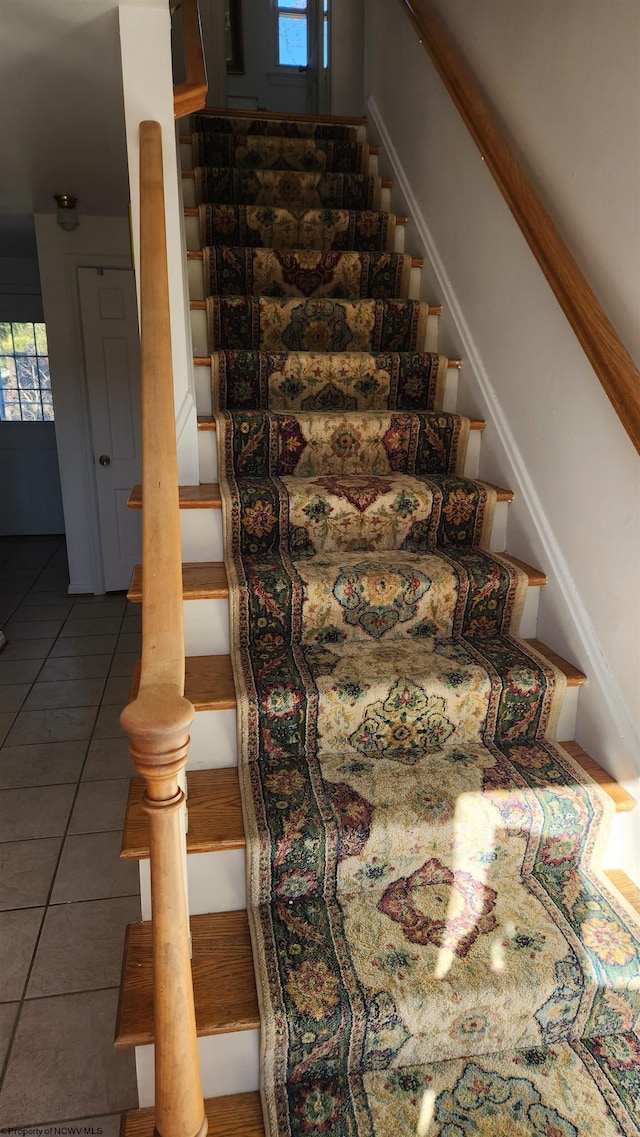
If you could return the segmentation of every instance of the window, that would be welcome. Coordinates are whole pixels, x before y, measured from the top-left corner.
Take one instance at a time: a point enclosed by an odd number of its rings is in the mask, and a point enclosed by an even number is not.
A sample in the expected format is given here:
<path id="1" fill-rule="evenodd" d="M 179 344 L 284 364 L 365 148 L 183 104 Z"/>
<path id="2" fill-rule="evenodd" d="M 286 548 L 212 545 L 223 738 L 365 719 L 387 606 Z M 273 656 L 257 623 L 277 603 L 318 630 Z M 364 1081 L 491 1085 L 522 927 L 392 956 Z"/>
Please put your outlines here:
<path id="1" fill-rule="evenodd" d="M 277 0 L 278 36 L 278 62 L 279 66 L 300 67 L 306 67 L 308 63 L 308 35 L 307 0 Z"/>
<path id="2" fill-rule="evenodd" d="M 20 421 L 53 420 L 54 416 L 53 410 L 46 330 L 44 323 L 18 322 L 0 323 L 0 421 Z"/>

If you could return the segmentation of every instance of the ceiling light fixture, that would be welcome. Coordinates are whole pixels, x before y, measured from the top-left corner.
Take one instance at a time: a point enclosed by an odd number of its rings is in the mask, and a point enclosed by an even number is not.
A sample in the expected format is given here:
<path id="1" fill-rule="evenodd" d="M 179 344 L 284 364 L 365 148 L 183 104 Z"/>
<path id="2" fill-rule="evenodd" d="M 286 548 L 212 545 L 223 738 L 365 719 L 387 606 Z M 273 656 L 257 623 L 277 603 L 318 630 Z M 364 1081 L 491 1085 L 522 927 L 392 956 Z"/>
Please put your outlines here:
<path id="1" fill-rule="evenodd" d="M 72 195 L 61 194 L 53 196 L 57 206 L 57 223 L 64 231 L 74 231 L 79 225 L 79 221 L 76 208 L 78 198 Z"/>

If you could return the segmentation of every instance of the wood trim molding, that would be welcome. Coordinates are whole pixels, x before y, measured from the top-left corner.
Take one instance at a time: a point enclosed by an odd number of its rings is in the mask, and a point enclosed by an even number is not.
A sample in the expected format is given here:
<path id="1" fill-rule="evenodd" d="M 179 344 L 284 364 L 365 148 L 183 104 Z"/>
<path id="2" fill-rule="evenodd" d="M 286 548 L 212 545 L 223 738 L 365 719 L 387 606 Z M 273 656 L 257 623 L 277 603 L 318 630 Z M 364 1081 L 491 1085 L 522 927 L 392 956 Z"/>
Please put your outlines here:
<path id="1" fill-rule="evenodd" d="M 178 119 L 204 109 L 208 87 L 200 13 L 198 0 L 181 0 L 180 13 L 182 19 L 186 70 L 186 82 L 174 86 L 174 117 Z"/>
<path id="2" fill-rule="evenodd" d="M 478 148 L 604 389 L 636 449 L 640 453 L 640 372 L 528 179 L 524 170 L 499 127 L 487 101 L 481 93 L 470 70 L 437 14 L 431 0 L 399 0 Z"/>

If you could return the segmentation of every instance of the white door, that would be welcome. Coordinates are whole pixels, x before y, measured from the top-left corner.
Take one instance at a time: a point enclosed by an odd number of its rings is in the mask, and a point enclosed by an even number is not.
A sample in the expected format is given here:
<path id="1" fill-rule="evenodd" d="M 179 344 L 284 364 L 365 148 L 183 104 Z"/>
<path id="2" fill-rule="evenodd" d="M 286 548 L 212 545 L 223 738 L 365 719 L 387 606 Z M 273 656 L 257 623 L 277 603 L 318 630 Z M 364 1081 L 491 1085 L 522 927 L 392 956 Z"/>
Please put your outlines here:
<path id="1" fill-rule="evenodd" d="M 106 591 L 127 589 L 133 568 L 141 558 L 140 514 L 128 509 L 126 503 L 132 486 L 140 481 L 140 433 L 139 340 L 134 273 L 130 270 L 78 268 L 78 276 L 99 531 L 102 555 L 103 583 Z"/>

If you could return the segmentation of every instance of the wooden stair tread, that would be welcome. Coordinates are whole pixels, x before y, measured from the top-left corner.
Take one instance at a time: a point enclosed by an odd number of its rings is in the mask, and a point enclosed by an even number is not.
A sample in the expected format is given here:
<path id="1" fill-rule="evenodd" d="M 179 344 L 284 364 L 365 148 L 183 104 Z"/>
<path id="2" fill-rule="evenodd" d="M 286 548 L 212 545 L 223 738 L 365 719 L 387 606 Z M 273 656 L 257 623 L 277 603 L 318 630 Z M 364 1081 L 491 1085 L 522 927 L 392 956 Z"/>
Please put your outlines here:
<path id="1" fill-rule="evenodd" d="M 183 600 L 214 599 L 223 599 L 228 598 L 229 592 L 226 570 L 224 562 L 186 562 L 182 564 Z M 135 565 L 130 586 L 126 598 L 133 603 L 142 603 L 142 565 Z"/>
<path id="2" fill-rule="evenodd" d="M 264 1137 L 265 1132 L 259 1092 L 236 1094 L 207 1099 L 204 1103 L 208 1124 L 208 1137 Z M 154 1137 L 155 1116 L 153 1106 L 129 1112 L 124 1115 L 119 1137 Z"/>
<path id="3" fill-rule="evenodd" d="M 192 916 L 190 920 L 192 940 L 192 965 L 197 1031 L 199 1037 L 260 1028 L 260 1020 L 247 914 L 240 911 Z M 123 1048 L 154 1043 L 153 1002 L 152 923 L 148 921 L 127 926 L 123 968 L 115 1038 L 116 1047 Z"/>
<path id="4" fill-rule="evenodd" d="M 630 794 L 606 771 L 574 741 L 565 742 L 559 744 L 612 799 L 616 807 L 616 812 L 629 812 L 635 809 L 637 805 L 636 799 Z"/>
<path id="5" fill-rule="evenodd" d="M 219 485 L 215 483 L 203 483 L 199 485 L 179 486 L 179 509 L 211 508 L 221 509 L 221 499 Z M 130 509 L 142 509 L 142 485 L 135 485 L 132 489 L 127 504 Z"/>
<path id="6" fill-rule="evenodd" d="M 216 424 L 214 416 L 204 415 L 197 415 L 197 422 L 198 430 L 209 431 L 216 431 Z M 482 431 L 486 430 L 486 422 L 483 420 L 470 420 L 469 428 L 473 431 L 475 430 Z M 196 362 L 194 358 L 194 363 Z"/>
<path id="7" fill-rule="evenodd" d="M 236 696 L 230 655 L 209 655 L 207 656 L 186 656 L 185 661 L 185 679 L 184 694 L 197 711 L 232 709 L 236 707 Z M 135 698 L 138 690 L 140 677 L 140 661 L 137 662 L 133 670 L 130 691 L 130 701 Z"/>
<path id="8" fill-rule="evenodd" d="M 622 895 L 630 906 L 640 915 L 640 888 L 627 875 L 623 870 L 617 869 L 613 870 L 605 870 L 605 875 L 613 885 Z"/>
<path id="9" fill-rule="evenodd" d="M 506 553 L 497 554 L 504 560 L 518 568 L 527 575 L 529 587 L 537 587 L 544 586 L 547 582 L 546 574 L 541 570 L 534 567 L 514 556 Z"/>
<path id="10" fill-rule="evenodd" d="M 529 638 L 524 641 L 562 672 L 566 677 L 568 687 L 584 686 L 587 682 L 587 676 L 572 664 L 561 656 L 555 652 L 541 641 L 535 638 Z"/>
<path id="11" fill-rule="evenodd" d="M 243 822 L 237 767 L 199 770 L 187 772 L 189 826 L 186 841 L 187 853 L 191 854 L 244 848 L 246 844 Z M 131 780 L 124 825 L 121 859 L 137 860 L 149 857 L 149 842 L 148 819 L 143 807 L 144 779 L 138 775 Z"/>
<path id="12" fill-rule="evenodd" d="M 237 768 L 229 768 L 192 771 L 187 774 L 188 792 L 189 830 L 187 834 L 187 853 L 215 852 L 246 847 Z M 147 816 L 142 807 L 143 779 L 135 776 L 131 781 L 125 820 L 121 855 L 123 859 L 136 860 L 149 857 L 149 845 Z M 616 812 L 629 812 L 637 806 L 636 800 L 575 742 L 564 742 L 560 745 L 574 760 L 614 801 Z"/>

